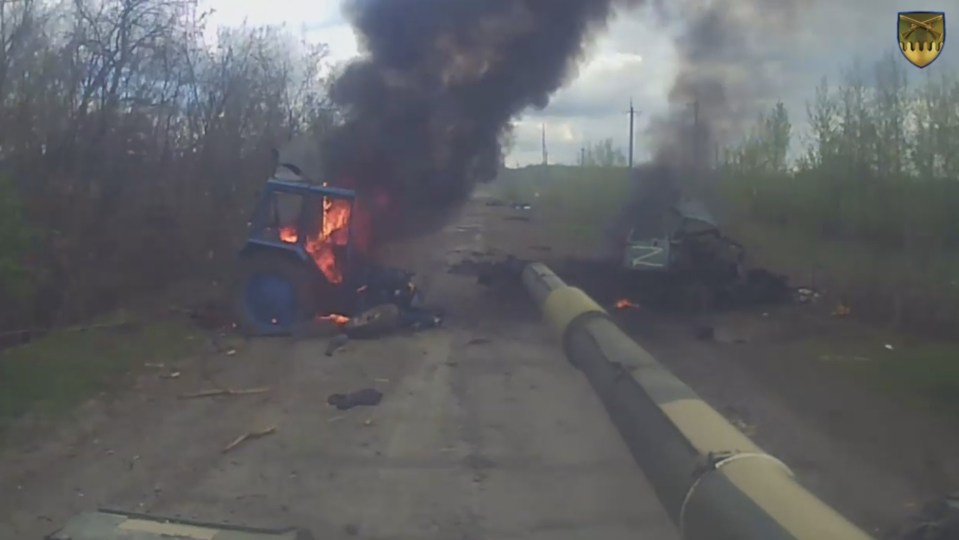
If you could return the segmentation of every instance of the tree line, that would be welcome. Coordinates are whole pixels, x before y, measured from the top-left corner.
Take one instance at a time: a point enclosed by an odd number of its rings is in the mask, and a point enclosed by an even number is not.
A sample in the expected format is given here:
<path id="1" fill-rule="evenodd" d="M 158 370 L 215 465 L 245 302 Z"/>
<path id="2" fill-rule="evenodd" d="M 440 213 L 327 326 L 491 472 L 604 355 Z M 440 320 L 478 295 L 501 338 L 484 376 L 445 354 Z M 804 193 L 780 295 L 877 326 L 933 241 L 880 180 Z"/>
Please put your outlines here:
<path id="1" fill-rule="evenodd" d="M 329 67 L 326 47 L 302 42 L 280 27 L 246 27 L 218 31 L 215 43 L 207 43 L 207 16 L 193 0 L 0 0 L 0 330 L 32 325 L 47 326 L 82 319 L 116 304 L 129 293 L 152 289 L 211 268 L 233 256 L 257 190 L 271 169 L 271 148 L 302 133 L 319 136 L 334 122 L 325 91 Z"/>
<path id="2" fill-rule="evenodd" d="M 953 329 L 959 320 L 959 101 L 959 81 L 953 73 L 933 73 L 910 85 L 903 60 L 891 54 L 871 66 L 858 62 L 847 69 L 838 85 L 823 79 L 807 109 L 809 133 L 798 141 L 802 151 L 797 160 L 786 159 L 797 139 L 787 109 L 780 103 L 759 118 L 752 133 L 737 147 L 727 152 L 723 169 L 725 198 L 733 206 L 733 213 L 801 239 L 809 239 L 809 259 L 819 256 L 823 272 L 841 274 L 838 285 L 867 311 L 894 321 Z M 824 255 L 820 250 L 832 249 L 835 255 Z"/>

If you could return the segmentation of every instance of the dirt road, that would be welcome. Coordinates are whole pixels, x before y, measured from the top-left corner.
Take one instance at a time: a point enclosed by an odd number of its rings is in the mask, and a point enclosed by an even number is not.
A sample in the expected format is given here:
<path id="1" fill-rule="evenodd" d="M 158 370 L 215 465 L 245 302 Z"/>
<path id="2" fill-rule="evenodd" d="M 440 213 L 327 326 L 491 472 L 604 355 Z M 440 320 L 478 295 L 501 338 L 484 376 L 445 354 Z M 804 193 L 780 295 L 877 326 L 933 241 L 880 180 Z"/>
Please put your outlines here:
<path id="1" fill-rule="evenodd" d="M 843 335 L 855 332 L 839 322 L 814 318 L 801 307 L 786 306 L 778 309 L 769 307 L 738 313 L 716 314 L 695 320 L 638 312 L 621 314 L 620 320 L 648 350 L 767 451 L 783 459 L 793 469 L 801 483 L 879 539 L 898 539 L 929 502 L 940 500 L 959 489 L 959 435 L 954 420 L 917 407 L 908 401 L 876 390 L 850 376 L 832 362 L 870 361 L 866 358 L 835 360 L 813 354 L 808 342 L 841 343 Z M 705 341 L 694 338 L 694 328 L 704 323 L 716 329 L 717 339 Z M 875 336 L 872 357 L 886 353 L 881 336 Z"/>
<path id="2" fill-rule="evenodd" d="M 959 488 L 959 436 L 954 417 L 939 415 L 893 393 L 881 392 L 851 375 L 844 363 L 873 361 L 887 354 L 888 333 L 828 316 L 832 306 L 816 305 L 767 306 L 733 312 L 692 315 L 672 315 L 646 308 L 627 283 L 611 278 L 608 272 L 595 272 L 592 265 L 566 265 L 566 257 L 595 258 L 603 247 L 577 241 L 574 234 L 556 234 L 563 216 L 549 208 L 538 209 L 534 204 L 532 210 L 513 212 L 488 221 L 486 234 L 496 246 L 510 246 L 509 251 L 520 257 L 546 260 L 572 283 L 584 288 L 603 305 L 611 306 L 621 297 L 638 301 L 640 309 L 610 310 L 622 327 L 712 406 L 766 450 L 789 464 L 802 484 L 878 539 L 902 539 L 929 502 L 940 501 Z M 696 335 L 703 326 L 713 329 L 713 339 L 701 339 Z M 896 350 L 909 351 L 909 344 L 895 341 Z M 860 356 L 850 356 L 850 343 Z"/>
<path id="3" fill-rule="evenodd" d="M 90 404 L 63 432 L 39 444 L 11 449 L 0 462 L 0 539 L 39 539 L 77 511 L 105 507 L 256 526 L 299 525 L 311 528 L 318 538 L 464 539 L 468 538 L 583 539 L 675 538 L 675 532 L 587 383 L 566 361 L 522 294 L 493 295 L 475 283 L 475 278 L 447 273 L 448 264 L 464 253 L 489 247 L 485 231 L 491 211 L 480 197 L 466 208 L 460 221 L 429 238 L 393 247 L 386 257 L 418 272 L 428 302 L 447 309 L 445 329 L 350 344 L 332 358 L 324 356 L 325 339 L 253 341 L 232 356 L 213 354 L 181 363 L 177 380 L 144 373 L 135 386 L 111 402 Z M 379 388 L 385 396 L 380 406 L 339 411 L 327 405 L 328 395 L 368 387 Z M 269 394 L 182 400 L 178 395 L 215 386 L 238 388 L 269 386 Z M 222 448 L 241 433 L 276 426 L 276 432 L 223 453 Z"/>
<path id="4" fill-rule="evenodd" d="M 154 372 L 141 374 L 135 385 L 112 401 L 93 403 L 78 413 L 76 422 L 42 443 L 10 449 L 0 462 L 0 540 L 38 538 L 79 510 L 106 507 L 257 526 L 306 525 L 323 538 L 449 539 L 454 538 L 676 538 L 675 532 L 585 380 L 564 359 L 522 291 L 485 289 L 471 276 L 448 272 L 452 264 L 493 248 L 525 258 L 554 259 L 587 253 L 592 247 L 558 238 L 536 211 L 489 206 L 481 193 L 452 225 L 430 237 L 388 247 L 385 260 L 416 271 L 429 304 L 447 309 L 446 327 L 413 335 L 352 343 L 329 359 L 324 339 L 257 340 L 239 348 L 236 355 L 213 354 L 180 362 L 178 379 L 159 379 Z M 926 503 L 959 487 L 959 434 L 949 423 L 863 387 L 809 353 L 806 343 L 849 332 L 848 326 L 814 319 L 803 307 L 673 319 L 641 308 L 617 313 L 620 323 L 672 370 L 768 451 L 783 459 L 812 491 L 879 538 L 900 538 L 897 529 Z M 326 404 L 329 394 L 374 386 L 386 395 L 379 406 L 339 412 Z M 269 394 L 185 400 L 177 395 L 213 387 L 244 388 L 270 386 Z M 222 448 L 241 433 L 276 426 L 277 432 L 223 454 Z M 715 328 L 715 340 L 695 339 L 694 328 L 705 323 Z"/>

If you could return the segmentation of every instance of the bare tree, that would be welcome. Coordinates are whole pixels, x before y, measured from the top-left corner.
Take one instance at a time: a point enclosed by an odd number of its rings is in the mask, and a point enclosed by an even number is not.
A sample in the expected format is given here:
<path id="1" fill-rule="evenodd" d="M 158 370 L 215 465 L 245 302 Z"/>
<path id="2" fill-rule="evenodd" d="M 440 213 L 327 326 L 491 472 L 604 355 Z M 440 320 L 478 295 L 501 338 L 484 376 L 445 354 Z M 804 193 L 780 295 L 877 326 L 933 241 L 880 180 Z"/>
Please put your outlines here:
<path id="1" fill-rule="evenodd" d="M 319 135 L 337 120 L 326 99 L 327 48 L 298 42 L 279 28 L 245 27 L 221 31 L 215 44 L 205 42 L 206 15 L 193 0 L 0 0 L 0 174 L 9 180 L 24 209 L 21 221 L 33 223 L 41 234 L 33 243 L 40 265 L 50 270 L 45 287 L 58 291 L 42 310 L 72 320 L 111 306 L 132 291 L 159 286 L 187 275 L 210 271 L 240 241 L 251 198 L 268 171 L 269 148 L 298 133 Z M 23 307 L 1 302 L 0 312 L 26 313 Z M 0 260 L 14 251 L 0 244 Z"/>

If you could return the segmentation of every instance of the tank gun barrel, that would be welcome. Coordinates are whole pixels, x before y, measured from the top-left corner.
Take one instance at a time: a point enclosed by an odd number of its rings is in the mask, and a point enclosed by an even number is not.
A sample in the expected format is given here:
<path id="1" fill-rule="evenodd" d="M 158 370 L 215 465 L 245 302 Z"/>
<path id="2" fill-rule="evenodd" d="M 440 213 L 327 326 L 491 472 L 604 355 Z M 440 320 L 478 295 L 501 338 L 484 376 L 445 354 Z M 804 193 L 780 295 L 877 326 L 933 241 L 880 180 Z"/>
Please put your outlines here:
<path id="1" fill-rule="evenodd" d="M 567 359 L 585 374 L 658 497 L 685 540 L 771 540 L 804 539 L 864 540 L 870 537 L 797 483 L 788 466 L 758 447 L 616 326 L 603 308 L 581 290 L 567 285 L 544 264 L 534 263 L 525 267 L 522 276 L 525 287 L 562 343 Z"/>

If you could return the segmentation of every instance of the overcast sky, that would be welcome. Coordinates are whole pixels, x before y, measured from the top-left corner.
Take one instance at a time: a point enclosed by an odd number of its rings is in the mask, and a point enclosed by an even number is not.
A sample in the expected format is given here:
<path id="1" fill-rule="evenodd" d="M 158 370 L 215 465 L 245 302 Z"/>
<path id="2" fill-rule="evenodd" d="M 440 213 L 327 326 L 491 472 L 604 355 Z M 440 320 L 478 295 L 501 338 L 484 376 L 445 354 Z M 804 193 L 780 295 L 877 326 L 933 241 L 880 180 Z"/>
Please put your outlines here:
<path id="1" fill-rule="evenodd" d="M 540 128 L 545 122 L 550 162 L 575 163 L 582 143 L 612 137 L 618 146 L 626 147 L 628 138 L 628 109 L 630 98 L 638 111 L 636 153 L 638 161 L 648 153 L 646 119 L 665 110 L 676 67 L 676 55 L 669 38 L 646 12 L 622 12 L 606 33 L 594 43 L 575 76 L 555 96 L 545 111 L 529 111 L 517 120 L 515 149 L 506 161 L 511 166 L 541 162 Z M 787 40 L 776 32 L 763 36 L 776 56 L 778 97 L 786 103 L 796 124 L 801 124 L 805 114 L 804 104 L 822 77 L 838 78 L 841 69 L 858 58 L 868 65 L 886 53 L 898 53 L 895 30 L 897 11 L 921 9 L 947 12 L 947 27 L 959 17 L 959 0 L 925 0 L 921 6 L 907 0 L 802 0 L 813 4 L 795 21 L 796 33 Z M 351 28 L 340 13 L 340 0 L 206 0 L 206 5 L 215 10 L 211 23 L 216 26 L 285 24 L 311 41 L 327 43 L 334 61 L 345 61 L 358 54 L 357 42 Z M 934 64 L 921 71 L 903 62 L 915 79 L 959 69 L 959 42 L 948 38 L 943 53 Z M 743 29 L 762 35 L 763 28 Z"/>

